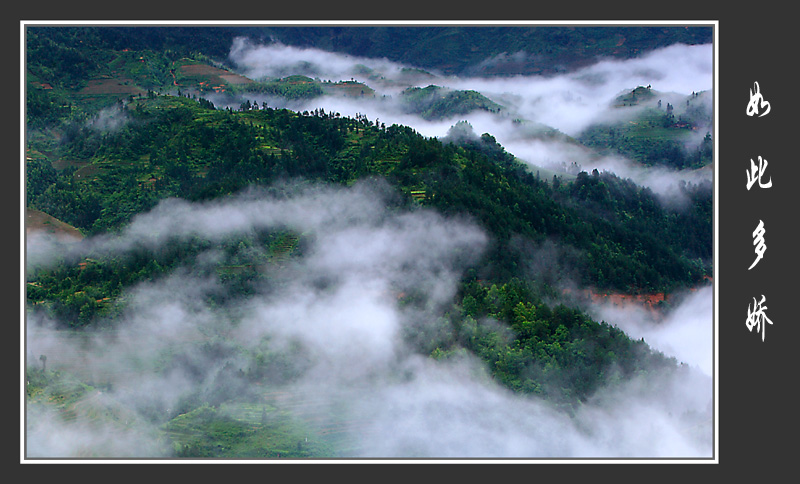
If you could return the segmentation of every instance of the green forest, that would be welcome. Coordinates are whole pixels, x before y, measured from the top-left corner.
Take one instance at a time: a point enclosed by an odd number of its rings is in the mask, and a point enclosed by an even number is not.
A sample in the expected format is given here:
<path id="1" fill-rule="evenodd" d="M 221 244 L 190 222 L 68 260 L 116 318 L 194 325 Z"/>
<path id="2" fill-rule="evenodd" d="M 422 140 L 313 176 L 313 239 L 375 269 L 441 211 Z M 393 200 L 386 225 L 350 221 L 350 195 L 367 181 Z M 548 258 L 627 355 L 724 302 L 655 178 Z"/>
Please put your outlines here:
<path id="1" fill-rule="evenodd" d="M 395 195 L 389 207 L 396 214 L 429 209 L 448 218 L 472 220 L 487 235 L 487 249 L 460 274 L 456 294 L 435 317 L 453 331 L 431 341 L 405 335 L 414 352 L 440 363 L 469 353 L 484 364 L 493 381 L 519 395 L 541 398 L 569 416 L 598 391 L 647 374 L 679 374 L 684 366 L 609 323 L 594 320 L 562 296 L 563 280 L 599 293 L 670 294 L 702 286 L 713 273 L 713 185 L 682 183 L 685 206 L 664 205 L 652 190 L 608 172 L 579 172 L 576 177 L 542 177 L 500 145 L 490 133 L 475 133 L 467 122 L 461 127 L 468 136 L 432 138 L 421 135 L 411 127 L 321 110 L 299 112 L 246 101 L 238 109 L 218 107 L 201 93 L 169 89 L 179 72 L 173 65 L 182 58 L 209 65 L 225 51 L 233 29 L 151 29 L 30 27 L 26 34 L 26 90 L 25 203 L 28 210 L 42 212 L 78 229 L 85 239 L 122 237 L 135 218 L 174 198 L 198 204 L 229 198 L 256 188 L 275 190 L 292 184 L 350 187 L 365 180 L 382 180 Z M 250 302 L 281 282 L 264 264 L 284 264 L 307 257 L 308 236 L 291 228 L 270 228 L 217 241 L 202 236 L 173 240 L 155 249 L 144 246 L 122 253 L 65 251 L 46 264 L 27 264 L 25 314 L 54 321 L 53 331 L 69 334 L 111 334 L 125 327 L 132 289 L 182 271 L 212 279 L 224 290 L 205 296 L 204 306 L 225 309 L 231 301 Z M 153 452 L 175 457 L 317 457 L 347 455 L 347 441 L 301 439 L 310 431 L 266 408 L 252 389 L 280 388 L 304 375 L 288 349 L 239 348 L 223 335 L 162 357 L 154 371 L 165 372 L 195 350 L 221 365 L 222 371 L 211 383 L 181 397 L 179 408 L 136 408 L 137 418 L 159 430 Z M 418 52 L 388 50 L 400 36 L 419 33 L 383 30 L 368 42 L 347 29 L 301 30 L 307 42 L 363 55 L 379 52 L 402 60 L 419 59 L 419 65 L 466 69 L 466 62 L 493 54 L 482 47 L 463 54 L 459 36 L 474 35 L 478 46 L 490 45 L 493 33 L 426 28 Z M 669 113 L 652 109 L 635 129 L 596 126 L 577 141 L 600 152 L 622 153 L 646 165 L 705 167 L 713 159 L 710 136 L 697 154 L 685 154 L 661 130 L 676 129 Z M 112 390 L 100 379 L 81 377 L 52 358 L 28 361 L 26 393 L 30 417 L 53 407 L 75 414 L 96 389 Z M 444 91 L 433 85 L 405 92 L 408 109 L 429 120 L 479 109 L 494 112 L 503 108 L 474 91 Z M 635 33 L 564 30 L 528 34 L 528 41 L 568 50 L 577 64 L 584 49 L 598 49 L 621 34 L 632 40 Z M 262 93 L 293 99 L 322 96 L 331 86 L 300 76 L 229 87 L 240 96 Z M 532 272 L 529 254 L 544 247 L 556 247 L 545 269 Z M 667 42 L 668 30 L 636 31 L 642 46 Z M 116 79 L 119 92 L 91 94 L 91 80 Z M 198 256 L 212 249 L 219 254 L 213 265 L 197 266 Z M 407 293 L 397 304 L 409 309 L 426 300 Z M 98 129 L 102 114 L 121 122 L 112 129 Z M 108 410 L 94 419 L 122 419 L 123 410 Z M 703 43 L 705 32 L 679 33 Z M 286 40 L 300 34 L 295 28 L 280 32 Z M 416 57 L 423 51 L 432 57 L 438 51 L 448 59 Z M 435 41 L 444 48 L 425 49 Z"/>

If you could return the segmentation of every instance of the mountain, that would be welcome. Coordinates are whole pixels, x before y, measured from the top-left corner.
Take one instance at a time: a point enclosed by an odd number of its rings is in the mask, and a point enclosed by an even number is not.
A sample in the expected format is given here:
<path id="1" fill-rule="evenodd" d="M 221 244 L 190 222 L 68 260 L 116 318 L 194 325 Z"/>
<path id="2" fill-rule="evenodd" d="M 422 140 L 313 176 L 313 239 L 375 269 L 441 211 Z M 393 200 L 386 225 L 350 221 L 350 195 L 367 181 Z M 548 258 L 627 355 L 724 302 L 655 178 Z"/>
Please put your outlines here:
<path id="1" fill-rule="evenodd" d="M 332 26 L 310 27 L 272 27 L 241 29 L 238 33 L 258 41 L 271 41 L 303 47 L 312 47 L 364 57 L 385 58 L 424 69 L 434 69 L 444 74 L 504 76 L 527 74 L 551 74 L 573 69 L 594 62 L 597 57 L 628 58 L 640 55 L 656 48 L 677 43 L 692 44 L 711 43 L 712 29 L 705 27 L 672 28 L 658 26 L 634 28 L 600 26 L 583 28 L 554 26 L 499 27 L 490 25 L 473 27 L 458 26 L 402 27 L 379 26 L 373 27 Z"/>
<path id="2" fill-rule="evenodd" d="M 560 29 L 556 30 L 386 29 L 101 29 L 35 28 L 28 31 L 26 208 L 50 226 L 75 227 L 81 242 L 28 236 L 25 311 L 29 326 L 26 397 L 32 417 L 29 434 L 37 452 L 100 456 L 237 457 L 348 457 L 384 452 L 388 455 L 433 455 L 444 450 L 430 421 L 419 422 L 413 409 L 423 397 L 440 414 L 458 418 L 459 402 L 485 402 L 503 413 L 477 412 L 492 419 L 486 429 L 502 430 L 508 414 L 539 415 L 580 435 L 589 424 L 586 416 L 621 395 L 639 402 L 691 380 L 692 373 L 683 363 L 585 311 L 575 287 L 596 294 L 659 295 L 658 311 L 668 317 L 691 291 L 704 288 L 712 272 L 713 190 L 710 183 L 682 183 L 677 189 L 683 203 L 667 203 L 651 189 L 609 172 L 575 170 L 571 175 L 532 168 L 489 133 L 478 133 L 468 121 L 456 122 L 443 137 L 426 136 L 406 124 L 380 122 L 369 114 L 275 106 L 330 95 L 369 106 L 395 101 L 376 94 L 383 74 L 362 64 L 365 80 L 324 80 L 304 74 L 251 78 L 218 60 L 235 36 L 249 34 L 301 43 L 345 49 L 353 55 L 412 56 L 426 69 L 509 73 L 528 64 L 527 57 L 500 55 L 556 37 L 575 55 L 558 55 L 566 65 L 579 65 L 599 50 L 623 55 L 676 39 L 702 40 L 705 31 Z M 449 120 L 476 111 L 512 123 L 531 139 L 583 144 L 600 152 L 636 153 L 660 139 L 678 142 L 681 121 L 704 127 L 701 93 L 681 103 L 646 87 L 624 92 L 616 99 L 622 118 L 593 126 L 584 139 L 572 138 L 546 125 L 508 115 L 498 97 L 436 84 L 439 75 L 415 68 L 403 74 L 426 87 L 395 84 L 404 111 L 429 121 Z M 705 442 L 710 417 L 703 411 L 669 412 L 669 422 L 702 434 L 684 436 L 693 445 Z M 398 418 L 420 434 L 397 437 L 391 448 L 374 446 Z M 396 42 L 412 34 L 432 52 L 402 54 Z M 676 122 L 652 103 L 661 98 L 675 104 Z M 86 435 L 76 448 L 46 435 Z M 459 38 L 475 36 L 474 54 L 464 54 Z"/>

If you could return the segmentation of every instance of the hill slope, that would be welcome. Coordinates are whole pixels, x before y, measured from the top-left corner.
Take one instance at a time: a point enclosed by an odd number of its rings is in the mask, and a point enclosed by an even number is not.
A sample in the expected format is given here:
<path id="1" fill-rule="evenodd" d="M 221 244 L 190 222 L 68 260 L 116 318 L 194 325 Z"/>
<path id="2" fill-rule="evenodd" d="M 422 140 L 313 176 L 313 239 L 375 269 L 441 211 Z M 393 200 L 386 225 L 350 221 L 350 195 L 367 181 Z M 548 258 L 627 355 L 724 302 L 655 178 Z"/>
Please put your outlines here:
<path id="1" fill-rule="evenodd" d="M 441 139 L 426 137 L 407 126 L 380 124 L 361 114 L 351 117 L 321 110 L 301 113 L 260 104 L 221 109 L 202 96 L 164 94 L 161 90 L 204 86 L 237 89 L 272 89 L 280 95 L 316 95 L 316 88 L 352 93 L 363 85 L 328 85 L 300 76 L 254 82 L 231 76 L 197 52 L 158 50 L 194 38 L 195 30 L 128 32 L 116 29 L 83 37 L 113 50 L 73 48 L 80 29 L 32 36 L 30 48 L 43 58 L 32 66 L 28 102 L 30 159 L 27 163 L 27 207 L 40 225 L 68 229 L 46 213 L 86 234 L 84 243 L 43 245 L 50 258 L 35 259 L 26 272 L 26 311 L 30 325 L 42 328 L 28 342 L 28 402 L 33 408 L 35 435 L 126 435 L 136 437 L 140 452 L 183 457 L 309 457 L 363 454 L 388 429 L 381 413 L 398 405 L 407 412 L 405 397 L 425 395 L 424 404 L 450 411 L 474 400 L 459 393 L 416 391 L 430 383 L 480 386 L 492 407 L 538 413 L 542 401 L 554 412 L 546 420 L 583 424 L 581 412 L 634 381 L 636 396 L 649 396 L 685 377 L 689 369 L 611 324 L 593 319 L 573 305 L 563 291 L 576 285 L 587 290 L 629 294 L 666 293 L 671 296 L 704 283 L 712 268 L 712 190 L 710 184 L 681 186 L 685 207 L 664 206 L 652 191 L 609 173 L 581 172 L 572 177 L 539 177 L 487 133 L 479 135 L 465 122 Z M 442 452 L 435 435 L 400 447 L 408 455 L 428 455 L 428 444 Z M 131 448 L 85 445 L 84 455 L 131 452 Z M 707 425 L 706 414 L 679 415 L 680 425 Z M 436 43 L 458 38 L 460 31 L 435 31 Z M 466 103 L 496 109 L 476 92 Z M 348 43 L 346 28 L 329 38 Z"/>

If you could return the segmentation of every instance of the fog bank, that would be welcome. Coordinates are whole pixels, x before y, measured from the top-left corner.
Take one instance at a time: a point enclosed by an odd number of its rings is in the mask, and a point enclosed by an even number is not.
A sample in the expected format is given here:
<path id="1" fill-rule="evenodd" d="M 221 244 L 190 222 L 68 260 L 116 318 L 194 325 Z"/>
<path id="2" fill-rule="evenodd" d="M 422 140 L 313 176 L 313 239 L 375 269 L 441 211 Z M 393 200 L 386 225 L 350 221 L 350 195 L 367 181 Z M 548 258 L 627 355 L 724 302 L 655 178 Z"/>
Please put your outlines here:
<path id="1" fill-rule="evenodd" d="M 29 413 L 27 447 L 29 456 L 64 457 L 169 456 L 158 437 L 159 422 L 188 410 L 191 399 L 236 398 L 258 402 L 270 391 L 307 395 L 315 409 L 295 415 L 323 425 L 345 420 L 358 423 L 344 433 L 351 449 L 347 457 L 472 457 L 690 457 L 711 455 L 708 386 L 692 371 L 624 383 L 599 393 L 570 416 L 536 397 L 515 395 L 495 383 L 482 363 L 467 355 L 436 361 L 419 352 L 417 342 L 451 332 L 440 316 L 453 299 L 461 272 L 483 252 L 488 238 L 469 220 L 448 218 L 428 210 L 408 212 L 394 209 L 392 192 L 383 184 L 361 183 L 351 188 L 309 187 L 253 191 L 211 202 L 162 201 L 153 211 L 137 216 L 118 238 L 90 237 L 73 249 L 123 253 L 139 246 L 154 250 L 171 240 L 200 236 L 213 240 L 266 228 L 296 231 L 306 242 L 300 254 L 280 264 L 267 264 L 258 269 L 271 277 L 252 297 L 208 298 L 228 291 L 216 278 L 186 266 L 154 281 L 145 281 L 125 292 L 128 303 L 118 330 L 70 338 L 49 329 L 50 321 L 29 312 L 27 338 L 28 365 L 39 366 L 39 355 L 48 355 L 47 368 L 71 371 L 101 385 L 78 406 L 75 419 L 62 419 L 56 414 Z M 277 375 L 268 373 L 258 386 L 251 375 L 259 355 L 281 356 L 294 376 L 285 382 L 271 382 Z M 213 264 L 216 259 L 213 249 L 196 257 L 195 265 Z M 93 408 L 113 409 L 114 418 L 91 418 Z M 414 294 L 413 305 L 405 301 L 408 294 Z"/>
<path id="2" fill-rule="evenodd" d="M 675 170 L 658 167 L 648 168 L 620 156 L 600 156 L 572 141 L 593 124 L 632 119 L 642 107 L 614 108 L 615 98 L 640 86 L 649 86 L 660 94 L 649 102 L 654 107 L 657 100 L 676 105 L 676 113 L 682 112 L 684 100 L 695 93 L 707 93 L 696 101 L 709 116 L 709 125 L 703 125 L 687 142 L 687 149 L 695 150 L 706 133 L 712 133 L 713 48 L 712 44 L 692 45 L 675 44 L 626 60 L 598 58 L 594 64 L 571 72 L 553 76 L 469 77 L 444 76 L 433 73 L 412 75 L 414 68 L 382 59 L 367 59 L 310 48 L 299 48 L 277 44 L 259 45 L 239 38 L 231 49 L 230 58 L 241 74 L 256 78 L 276 78 L 298 73 L 333 82 L 352 79 L 364 83 L 376 91 L 375 97 L 346 97 L 329 95 L 309 100 L 288 100 L 253 94 L 248 96 L 258 102 L 299 111 L 313 111 L 319 108 L 346 116 L 366 115 L 372 121 L 410 126 L 424 136 L 442 138 L 459 121 L 468 121 L 478 134 L 489 133 L 508 151 L 533 166 L 559 171 L 575 162 L 585 171 L 608 171 L 650 188 L 667 199 L 674 196 L 681 181 L 694 182 L 711 180 L 711 170 Z M 476 91 L 504 107 L 499 114 L 481 110 L 432 121 L 409 112 L 403 103 L 401 91 L 408 87 L 425 87 L 429 85 L 468 91 Z M 237 108 L 241 101 L 212 96 L 212 102 Z M 563 137 L 544 135 L 532 125 L 557 130 Z"/>

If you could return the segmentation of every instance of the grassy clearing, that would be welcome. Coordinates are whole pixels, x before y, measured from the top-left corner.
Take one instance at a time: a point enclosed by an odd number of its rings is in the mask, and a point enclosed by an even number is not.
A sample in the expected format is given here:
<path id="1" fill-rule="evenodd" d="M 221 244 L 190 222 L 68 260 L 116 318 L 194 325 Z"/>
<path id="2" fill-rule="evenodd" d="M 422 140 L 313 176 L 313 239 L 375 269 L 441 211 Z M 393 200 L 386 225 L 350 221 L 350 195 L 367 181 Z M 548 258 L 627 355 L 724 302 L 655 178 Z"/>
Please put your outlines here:
<path id="1" fill-rule="evenodd" d="M 325 95 L 333 95 L 349 97 L 375 97 L 375 91 L 363 83 L 356 81 L 342 81 L 334 83 L 324 82 L 320 84 Z"/>
<path id="2" fill-rule="evenodd" d="M 87 85 L 78 92 L 79 95 L 87 96 L 110 95 L 120 95 L 124 96 L 145 94 L 146 92 L 135 84 L 135 80 L 128 78 L 103 78 L 97 79 L 89 80 Z"/>
<path id="3" fill-rule="evenodd" d="M 25 224 L 27 233 L 43 232 L 54 236 L 63 240 L 79 240 L 84 237 L 80 230 L 45 213 L 38 210 L 30 209 L 26 209 L 26 219 Z"/>

